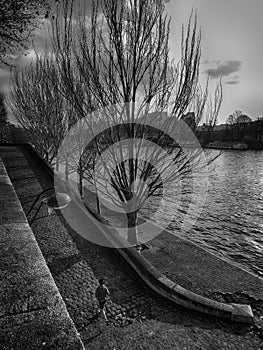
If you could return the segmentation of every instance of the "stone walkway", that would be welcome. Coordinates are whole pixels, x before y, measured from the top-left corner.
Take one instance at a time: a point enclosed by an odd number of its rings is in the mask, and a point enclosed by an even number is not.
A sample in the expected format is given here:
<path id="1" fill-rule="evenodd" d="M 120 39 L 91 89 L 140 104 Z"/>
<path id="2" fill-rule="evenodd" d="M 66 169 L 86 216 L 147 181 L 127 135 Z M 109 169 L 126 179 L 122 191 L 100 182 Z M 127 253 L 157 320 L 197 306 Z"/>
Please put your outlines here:
<path id="1" fill-rule="evenodd" d="M 33 234 L 12 184 L 0 156 L 0 264 L 0 349 L 5 350 L 38 349 L 43 346 L 66 350 L 83 350 L 84 348 L 77 331 L 56 286 Z"/>
<path id="2" fill-rule="evenodd" d="M 155 294 L 138 278 L 130 267 L 111 249 L 96 245 L 79 236 L 65 221 L 61 214 L 54 214 L 48 216 L 47 209 L 43 206 L 32 226 L 33 231 L 69 313 L 87 349 L 181 349 L 201 349 L 205 350 L 218 349 L 234 349 L 238 350 L 259 349 L 262 343 L 258 336 L 251 327 L 232 325 L 222 321 L 206 317 L 183 309 Z M 24 151 L 14 147 L 1 147 L 0 152 L 11 180 L 23 207 L 26 213 L 37 194 L 43 189 L 52 186 L 51 181 L 39 164 Z M 94 294 L 98 279 L 103 276 L 111 293 L 111 299 L 105 307 L 110 324 L 107 328 L 95 317 L 97 306 Z M 69 210 L 77 210 L 72 202 Z M 91 222 L 87 229 L 92 230 Z"/>

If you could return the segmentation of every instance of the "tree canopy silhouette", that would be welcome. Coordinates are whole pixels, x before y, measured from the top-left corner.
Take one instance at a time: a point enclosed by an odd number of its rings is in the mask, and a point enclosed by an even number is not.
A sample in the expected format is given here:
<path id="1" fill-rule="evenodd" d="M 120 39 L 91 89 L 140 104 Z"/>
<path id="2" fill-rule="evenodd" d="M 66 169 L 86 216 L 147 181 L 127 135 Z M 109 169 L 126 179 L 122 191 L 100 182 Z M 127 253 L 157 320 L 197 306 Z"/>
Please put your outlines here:
<path id="1" fill-rule="evenodd" d="M 48 16 L 49 7 L 46 1 L 38 0 L 0 0 L 0 64 L 10 64 L 10 55 L 18 52 L 27 48 L 28 41 L 32 35 L 33 31 L 38 25 L 40 19 Z"/>

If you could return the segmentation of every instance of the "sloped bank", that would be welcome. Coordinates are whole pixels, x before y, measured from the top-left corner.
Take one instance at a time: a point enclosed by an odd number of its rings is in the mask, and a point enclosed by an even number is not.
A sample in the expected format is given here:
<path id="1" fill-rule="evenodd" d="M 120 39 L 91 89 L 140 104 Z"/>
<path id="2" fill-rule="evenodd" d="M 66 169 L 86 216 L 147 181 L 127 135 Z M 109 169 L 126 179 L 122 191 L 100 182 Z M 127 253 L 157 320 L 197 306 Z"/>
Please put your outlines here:
<path id="1" fill-rule="evenodd" d="M 250 305 L 244 304 L 238 304 L 232 303 L 228 304 L 212 300 L 208 298 L 199 295 L 182 287 L 177 283 L 168 279 L 165 275 L 160 272 L 134 248 L 127 248 L 125 243 L 115 230 L 105 225 L 102 226 L 100 222 L 103 222 L 103 219 L 97 215 L 95 215 L 83 208 L 83 204 L 79 197 L 78 193 L 74 189 L 69 183 L 62 181 L 60 184 L 64 191 L 68 192 L 71 197 L 81 210 L 84 210 L 85 212 L 96 226 L 98 230 L 98 234 L 103 235 L 105 239 L 110 243 L 109 245 L 115 249 L 122 257 L 136 272 L 144 281 L 149 286 L 156 292 L 180 305 L 189 309 L 213 316 L 219 317 L 233 321 L 251 324 L 254 322 L 254 316 Z M 40 157 L 39 157 L 32 148 L 31 151 L 49 170 L 54 175 L 53 169 Z"/>

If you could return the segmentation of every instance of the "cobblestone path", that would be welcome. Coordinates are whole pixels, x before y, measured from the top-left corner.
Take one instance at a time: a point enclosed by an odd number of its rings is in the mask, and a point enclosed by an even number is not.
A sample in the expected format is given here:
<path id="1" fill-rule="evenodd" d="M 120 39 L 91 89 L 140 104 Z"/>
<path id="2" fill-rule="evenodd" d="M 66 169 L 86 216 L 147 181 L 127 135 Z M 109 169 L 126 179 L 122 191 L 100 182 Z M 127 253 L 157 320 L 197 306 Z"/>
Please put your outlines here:
<path id="1" fill-rule="evenodd" d="M 78 330 L 87 349 L 115 349 L 114 345 L 104 344 L 100 329 L 102 322 L 96 319 L 97 305 L 94 294 L 99 277 L 104 277 L 111 294 L 111 298 L 106 305 L 106 312 L 110 323 L 109 327 L 115 327 L 116 331 L 121 327 L 130 327 L 131 333 L 146 326 L 145 334 L 152 333 L 148 328 L 152 320 L 158 323 L 158 329 L 163 331 L 157 336 L 167 338 L 176 328 L 181 335 L 181 339 L 174 339 L 179 349 L 212 349 L 211 330 L 214 329 L 218 334 L 218 343 L 222 339 L 232 344 L 227 349 L 260 349 L 256 347 L 248 347 L 254 334 L 247 333 L 245 341 L 242 335 L 236 335 L 234 326 L 185 310 L 157 295 L 148 288 L 131 269 L 112 249 L 103 247 L 90 242 L 78 235 L 65 221 L 63 216 L 59 213 L 48 215 L 46 206 L 42 207 L 32 226 L 32 229 L 52 275 L 65 303 L 69 313 Z M 26 213 L 37 195 L 44 188 L 52 186 L 52 180 L 45 174 L 45 170 L 24 150 L 17 147 L 1 148 L 0 154 L 23 207 Z M 93 340 L 97 337 L 101 337 L 100 346 Z M 72 202 L 70 210 L 76 210 Z M 163 347 L 167 349 L 177 349 L 177 347 Z M 257 347 L 260 341 L 255 337 Z M 213 349 L 225 349 L 219 346 Z M 88 229 L 92 230 L 91 222 Z M 198 343 L 206 345 L 199 347 Z M 186 346 L 182 346 L 182 340 Z"/>

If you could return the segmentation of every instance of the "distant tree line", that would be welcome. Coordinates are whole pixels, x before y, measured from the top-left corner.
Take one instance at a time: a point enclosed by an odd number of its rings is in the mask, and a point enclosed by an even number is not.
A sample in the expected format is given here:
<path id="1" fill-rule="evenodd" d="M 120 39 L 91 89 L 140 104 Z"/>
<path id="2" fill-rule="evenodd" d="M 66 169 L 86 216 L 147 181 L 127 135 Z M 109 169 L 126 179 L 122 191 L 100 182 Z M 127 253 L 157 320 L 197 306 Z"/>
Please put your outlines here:
<path id="1" fill-rule="evenodd" d="M 248 146 L 248 148 L 257 149 L 263 149 L 263 117 L 259 117 L 255 120 L 252 120 L 249 116 L 245 115 L 242 111 L 236 110 L 233 114 L 229 115 L 226 121 L 226 123 L 218 126 L 215 126 L 208 136 L 206 143 L 217 141 L 219 142 L 246 143 Z M 204 124 L 203 127 L 199 129 L 199 137 L 202 138 L 202 134 L 205 133 L 206 126 Z"/>

